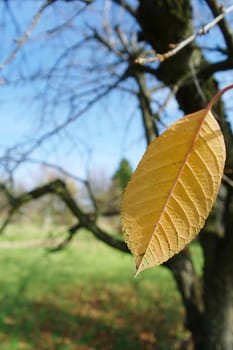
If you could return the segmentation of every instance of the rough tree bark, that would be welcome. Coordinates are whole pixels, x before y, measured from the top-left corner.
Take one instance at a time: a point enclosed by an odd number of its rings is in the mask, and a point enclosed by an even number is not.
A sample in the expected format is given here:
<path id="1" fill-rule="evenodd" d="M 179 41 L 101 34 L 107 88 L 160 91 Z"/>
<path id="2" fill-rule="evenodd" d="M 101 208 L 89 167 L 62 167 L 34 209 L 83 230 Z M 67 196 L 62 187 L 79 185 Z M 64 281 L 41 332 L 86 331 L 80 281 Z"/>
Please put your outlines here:
<path id="1" fill-rule="evenodd" d="M 205 261 L 204 274 L 202 286 L 198 283 L 190 261 L 184 254 L 170 260 L 167 265 L 172 271 L 183 298 L 184 305 L 186 309 L 187 326 L 192 333 L 195 349 L 215 350 L 233 350 L 233 344 L 233 234 L 232 230 L 233 224 L 232 216 L 233 212 L 232 189 L 226 187 L 227 194 L 225 203 L 224 224 L 225 232 L 221 237 L 217 232 L 210 234 L 203 232 L 201 242 L 203 248 Z M 186 113 L 190 113 L 202 108 L 206 105 L 208 100 L 217 92 L 217 84 L 212 75 L 216 66 L 212 67 L 204 58 L 201 50 L 194 42 L 176 55 L 162 63 L 156 73 L 156 77 L 171 87 L 178 86 L 176 98 L 181 109 Z M 137 18 L 142 30 L 140 34 L 140 38 L 150 43 L 157 53 L 163 53 L 169 50 L 169 44 L 177 43 L 193 33 L 191 4 L 189 0 L 183 0 L 176 2 L 169 0 L 140 0 L 137 14 Z M 227 155 L 226 168 L 233 169 L 233 136 L 229 125 L 226 121 L 223 104 L 219 102 L 215 109 L 220 124 L 224 134 L 227 148 Z M 229 55 L 221 69 L 227 69 L 232 53 L 232 36 L 227 31 L 227 40 Z M 216 15 L 218 11 L 215 1 L 206 1 L 211 7 L 212 12 Z M 176 259 L 180 260 L 178 265 Z"/>

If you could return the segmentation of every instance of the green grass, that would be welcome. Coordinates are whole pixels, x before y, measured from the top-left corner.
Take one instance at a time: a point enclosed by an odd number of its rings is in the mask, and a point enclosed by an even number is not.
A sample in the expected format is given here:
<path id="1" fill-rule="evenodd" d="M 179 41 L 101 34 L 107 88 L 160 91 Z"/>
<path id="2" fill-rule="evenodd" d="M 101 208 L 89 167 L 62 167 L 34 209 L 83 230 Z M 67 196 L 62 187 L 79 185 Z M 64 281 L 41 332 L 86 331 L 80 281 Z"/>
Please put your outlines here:
<path id="1" fill-rule="evenodd" d="M 132 257 L 110 248 L 92 238 L 89 234 L 83 232 L 77 236 L 75 242 L 62 252 L 50 254 L 46 252 L 45 248 L 0 248 L 0 350 L 89 350 L 94 349 L 109 350 L 152 349 L 161 350 L 178 349 L 179 341 L 187 335 L 183 329 L 184 311 L 173 279 L 168 270 L 162 267 L 152 269 L 141 274 L 138 278 L 133 278 L 135 270 Z M 39 228 L 29 226 L 20 229 L 16 226 L 10 228 L 1 240 L 21 241 L 27 239 L 36 239 L 41 238 Z M 198 247 L 194 244 L 193 250 L 198 267 L 200 271 L 201 257 Z"/>

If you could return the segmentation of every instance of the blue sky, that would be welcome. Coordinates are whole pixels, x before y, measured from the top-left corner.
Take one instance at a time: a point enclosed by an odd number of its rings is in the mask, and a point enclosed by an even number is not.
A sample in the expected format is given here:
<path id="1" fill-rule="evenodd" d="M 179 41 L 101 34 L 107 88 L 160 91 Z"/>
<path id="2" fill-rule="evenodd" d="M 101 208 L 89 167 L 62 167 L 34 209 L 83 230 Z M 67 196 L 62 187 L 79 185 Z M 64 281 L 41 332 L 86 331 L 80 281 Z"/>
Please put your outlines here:
<path id="1" fill-rule="evenodd" d="M 87 170 L 93 173 L 103 172 L 110 177 L 117 167 L 122 156 L 127 158 L 135 168 L 146 146 L 141 125 L 141 118 L 134 97 L 127 94 L 110 94 L 107 98 L 102 100 L 95 107 L 91 109 L 69 128 L 57 138 L 53 138 L 50 142 L 45 143 L 42 148 L 32 154 L 33 158 L 45 160 L 49 162 L 58 164 L 78 176 L 85 177 Z M 40 133 L 39 117 L 41 113 L 40 100 L 36 100 L 35 95 L 43 92 L 45 84 L 41 81 L 32 84 L 28 82 L 2 86 L 1 103 L 1 115 L 2 135 L 0 144 L 2 148 L 9 147 L 16 143 L 28 140 L 29 135 L 36 135 Z M 20 74 L 26 77 L 39 67 L 45 69 L 48 64 L 52 65 L 62 50 L 58 47 L 59 41 L 54 40 L 51 49 L 43 37 L 43 33 L 59 25 L 64 19 L 69 17 L 73 10 L 73 6 L 59 3 L 59 9 L 61 16 L 54 17 L 49 9 L 45 12 L 29 40 L 16 57 L 6 68 L 3 73 L 3 77 L 6 81 L 11 80 L 17 80 Z M 43 1 L 38 1 L 35 7 L 35 2 L 28 1 L 21 7 L 12 1 L 12 9 L 21 26 L 21 34 L 27 28 L 33 15 Z M 14 39 L 19 36 L 9 18 L 9 24 L 6 19 L 5 44 L 1 53 L 1 63 L 14 47 Z M 62 120 L 67 112 L 67 106 L 60 105 L 59 110 L 53 110 L 53 115 L 58 122 Z M 93 17 L 96 22 L 101 21 L 100 15 L 103 10 L 104 1 L 100 2 L 99 9 L 93 10 Z M 24 173 L 36 172 L 36 167 L 27 166 L 20 168 L 19 177 L 25 179 Z M 64 41 L 69 39 L 69 46 L 75 41 L 73 35 L 69 34 L 64 35 Z M 80 16 L 77 20 L 77 26 L 83 28 L 85 19 Z M 90 52 L 84 50 L 82 60 L 89 60 Z M 51 129 L 51 121 L 49 121 L 43 132 Z M 46 125 L 49 116 L 44 118 Z M 70 132 L 73 137 L 66 136 Z M 47 110 L 48 114 L 52 112 Z M 81 76 L 81 84 L 83 79 Z"/>
<path id="2" fill-rule="evenodd" d="M 47 69 L 52 66 L 63 50 L 77 41 L 80 33 L 88 32 L 86 22 L 99 27 L 108 20 L 115 21 L 121 21 L 128 30 L 138 30 L 121 11 L 114 12 L 114 16 L 105 10 L 111 1 L 100 0 L 97 5 L 89 8 L 90 12 L 83 12 L 66 31 L 59 33 L 59 37 L 47 35 L 48 31 L 57 27 L 83 6 L 78 2 L 68 4 L 61 2 L 56 3 L 56 16 L 52 8 L 46 10 L 30 38 L 16 57 L 5 69 L 2 75 L 7 84 L 1 86 L 1 138 L 0 147 L 1 154 L 6 147 L 12 147 L 15 143 L 22 142 L 27 143 L 34 138 L 47 132 L 64 120 L 69 112 L 66 91 L 81 92 L 90 87 L 92 74 L 87 74 L 90 62 L 98 64 L 100 68 L 99 75 L 100 81 L 95 82 L 96 90 L 101 83 L 106 59 L 106 65 L 113 59 L 94 47 L 85 47 L 73 61 L 77 69 L 72 68 L 71 74 L 67 76 L 59 76 L 59 68 L 56 73 L 56 81 L 60 86 L 58 92 L 55 86 L 50 86 L 50 94 L 45 94 L 46 84 L 43 79 L 27 82 L 27 77 L 40 70 L 42 75 L 46 75 Z M 126 157 L 135 168 L 146 147 L 141 124 L 141 118 L 137 102 L 134 96 L 126 92 L 108 94 L 107 98 L 103 99 L 68 127 L 58 136 L 43 144 L 41 148 L 33 153 L 30 157 L 57 164 L 77 176 L 85 177 L 87 170 L 92 174 L 104 173 L 106 177 L 110 177 L 117 167 L 121 158 Z M 12 12 L 16 19 L 18 25 L 13 24 L 12 19 L 9 15 L 2 18 L 4 25 L 2 31 L 3 43 L 0 54 L 0 63 L 5 59 L 15 46 L 15 39 L 22 35 L 28 27 L 34 14 L 43 2 L 39 0 L 35 2 L 29 0 L 24 2 L 10 1 Z M 22 182 L 31 183 L 41 175 L 38 165 L 28 163 L 19 168 L 17 178 Z M 183 114 L 177 107 L 176 102 L 172 99 L 163 115 L 165 124 L 169 124 Z M 217 28 L 205 37 L 199 39 L 201 46 L 221 44 L 222 38 Z M 200 7 L 196 7 L 194 12 L 197 27 L 211 19 L 210 13 L 205 10 L 205 21 L 201 15 Z M 232 83 L 232 73 L 218 75 L 223 81 L 223 86 Z M 157 101 L 165 99 L 168 93 L 167 89 L 163 89 L 157 97 Z M 84 97 L 75 102 L 78 110 L 88 101 Z M 216 55 L 211 52 L 207 53 L 209 59 L 216 59 Z M 43 109 L 42 100 L 47 102 L 47 107 Z M 127 86 L 133 87 L 133 82 L 129 81 Z M 64 63 L 58 66 L 64 69 Z M 84 72 L 79 73 L 80 66 Z M 55 101 L 56 107 L 50 102 Z M 119 72 L 124 68 L 119 66 Z"/>

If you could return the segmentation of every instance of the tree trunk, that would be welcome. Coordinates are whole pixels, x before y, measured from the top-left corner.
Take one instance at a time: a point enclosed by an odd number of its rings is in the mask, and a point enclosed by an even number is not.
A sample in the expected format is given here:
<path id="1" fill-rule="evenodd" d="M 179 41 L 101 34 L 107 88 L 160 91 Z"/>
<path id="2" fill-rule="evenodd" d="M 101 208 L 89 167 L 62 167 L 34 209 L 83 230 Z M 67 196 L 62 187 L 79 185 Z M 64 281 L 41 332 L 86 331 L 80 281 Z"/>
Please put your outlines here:
<path id="1" fill-rule="evenodd" d="M 226 247 L 220 250 L 221 244 L 218 249 L 218 258 L 211 275 L 210 273 L 206 276 L 205 291 L 205 308 L 204 329 L 205 343 L 204 350 L 233 350 L 233 254 Z"/>
<path id="2" fill-rule="evenodd" d="M 215 238 L 211 243 L 206 240 L 203 245 L 206 263 L 204 272 L 205 292 L 204 298 L 205 302 L 204 327 L 205 345 L 204 349 L 209 350 L 233 350 L 233 231 L 233 218 L 232 214 L 233 210 L 233 192 L 231 188 L 228 188 L 225 203 L 225 211 L 224 215 L 225 227 L 225 233 L 224 237 Z"/>
<path id="3" fill-rule="evenodd" d="M 202 286 L 202 303 L 198 296 L 200 287 L 196 282 L 189 285 L 190 279 L 184 278 L 183 273 L 187 264 L 182 262 L 183 257 L 180 255 L 181 263 L 178 267 L 179 274 L 171 259 L 167 265 L 171 270 L 181 293 L 186 311 L 186 326 L 192 332 L 195 350 L 233 350 L 233 234 L 232 230 L 233 224 L 233 212 L 232 197 L 230 193 L 225 203 L 225 211 L 224 215 L 225 225 L 225 232 L 220 238 L 217 231 L 209 235 L 204 233 L 201 239 L 205 260 L 204 274 Z M 200 48 L 194 42 L 175 56 L 160 64 L 155 76 L 169 86 L 180 85 L 175 97 L 185 113 L 191 113 L 206 106 L 208 101 L 218 90 L 216 81 L 207 69 L 209 65 L 203 56 Z M 168 51 L 170 44 L 179 42 L 193 33 L 191 4 L 189 0 L 183 0 L 175 2 L 171 0 L 140 0 L 137 15 L 138 21 L 142 29 L 139 37 L 149 43 L 159 54 Z M 230 127 L 225 118 L 223 105 L 220 101 L 215 109 L 224 135 L 227 149 L 227 156 L 226 167 L 233 169 L 233 137 Z"/>
<path id="4" fill-rule="evenodd" d="M 177 284 L 177 286 L 181 294 L 184 306 L 186 310 L 186 327 L 191 331 L 194 345 L 196 349 L 203 349 L 203 341 L 204 337 L 203 328 L 203 309 L 202 290 L 200 281 L 197 275 L 196 275 L 193 263 L 190 257 L 190 252 L 186 249 L 185 249 L 177 255 L 176 255 L 164 264 L 172 271 L 172 272 Z"/>

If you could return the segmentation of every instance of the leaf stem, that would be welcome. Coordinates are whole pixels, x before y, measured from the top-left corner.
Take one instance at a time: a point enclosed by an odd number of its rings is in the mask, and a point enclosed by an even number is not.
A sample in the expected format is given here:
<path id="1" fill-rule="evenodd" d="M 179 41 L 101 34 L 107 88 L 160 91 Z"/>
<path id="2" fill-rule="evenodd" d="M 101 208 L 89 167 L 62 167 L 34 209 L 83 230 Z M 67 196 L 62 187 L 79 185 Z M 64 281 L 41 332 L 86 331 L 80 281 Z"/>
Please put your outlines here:
<path id="1" fill-rule="evenodd" d="M 231 84 L 229 85 L 217 92 L 217 93 L 210 101 L 207 106 L 205 110 L 205 116 L 207 115 L 210 110 L 211 110 L 213 106 L 225 92 L 231 89 L 233 89 L 233 84 Z"/>

